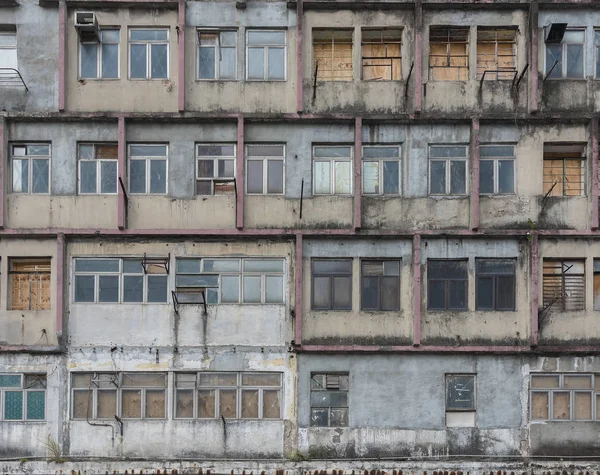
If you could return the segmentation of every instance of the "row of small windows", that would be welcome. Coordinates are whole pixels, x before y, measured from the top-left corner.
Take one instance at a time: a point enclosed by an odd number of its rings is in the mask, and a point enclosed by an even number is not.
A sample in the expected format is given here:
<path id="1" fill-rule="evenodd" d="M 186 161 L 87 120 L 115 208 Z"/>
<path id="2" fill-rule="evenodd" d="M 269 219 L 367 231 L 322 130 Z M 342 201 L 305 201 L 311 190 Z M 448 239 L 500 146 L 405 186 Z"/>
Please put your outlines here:
<path id="1" fill-rule="evenodd" d="M 550 196 L 585 196 L 585 144 L 564 145 L 544 144 L 543 181 L 544 193 Z M 80 143 L 78 147 L 78 189 L 80 194 L 116 194 L 118 181 L 118 152 L 116 143 Z M 196 195 L 234 194 L 235 190 L 236 166 L 236 144 L 196 144 Z M 353 147 L 344 145 L 314 145 L 313 150 L 313 195 L 349 195 L 353 193 Z M 245 148 L 245 184 L 247 194 L 284 194 L 286 146 L 282 144 L 248 144 Z M 466 195 L 468 191 L 468 145 L 429 145 L 429 195 Z M 365 145 L 362 149 L 362 193 L 366 195 L 401 195 L 401 145 Z M 129 144 L 129 192 L 133 194 L 166 194 L 168 186 L 168 144 Z M 51 149 L 50 144 L 11 144 L 12 193 L 50 194 L 50 171 Z M 480 194 L 514 194 L 516 189 L 515 146 L 511 144 L 497 145 L 481 145 L 480 150 Z"/>

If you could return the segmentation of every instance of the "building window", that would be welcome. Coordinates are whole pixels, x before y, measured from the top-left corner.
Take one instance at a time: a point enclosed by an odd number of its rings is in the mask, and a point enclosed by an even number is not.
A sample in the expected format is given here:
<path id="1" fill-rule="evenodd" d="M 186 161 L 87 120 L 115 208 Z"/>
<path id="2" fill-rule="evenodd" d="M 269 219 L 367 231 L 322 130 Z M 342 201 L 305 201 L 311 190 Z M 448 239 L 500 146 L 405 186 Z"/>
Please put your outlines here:
<path id="1" fill-rule="evenodd" d="M 596 71 L 596 76 L 595 76 L 598 80 L 600 77 L 600 30 L 596 30 L 594 33 L 594 39 L 595 37 L 594 45 L 595 49 Z"/>
<path id="2" fill-rule="evenodd" d="M 116 144 L 79 144 L 78 149 L 79 177 L 79 194 L 113 194 L 117 193 L 117 184 L 118 148 Z"/>
<path id="3" fill-rule="evenodd" d="M 446 427 L 471 427 L 475 426 L 476 403 L 476 376 L 472 374 L 446 374 Z"/>
<path id="4" fill-rule="evenodd" d="M 195 288 L 200 292 L 206 292 L 207 303 L 216 304 L 284 304 L 284 259 L 272 259 L 246 258 L 242 259 L 220 258 L 201 258 L 191 259 L 177 259 L 176 266 L 176 287 L 178 291 L 186 292 L 193 292 Z"/>
<path id="5" fill-rule="evenodd" d="M 72 373 L 71 377 L 72 389 L 72 418 L 82 420 L 113 419 L 117 416 L 124 419 L 166 419 L 166 399 L 167 377 L 166 373 L 149 373 L 133 372 L 131 373 Z"/>
<path id="6" fill-rule="evenodd" d="M 285 145 L 246 145 L 246 188 L 248 194 L 283 194 L 284 190 L 284 169 Z"/>
<path id="7" fill-rule="evenodd" d="M 594 374 L 531 374 L 530 399 L 530 416 L 532 421 L 581 421 L 600 420 L 600 375 Z"/>
<path id="8" fill-rule="evenodd" d="M 515 149 L 514 145 L 482 145 L 480 148 L 480 194 L 515 194 Z"/>
<path id="9" fill-rule="evenodd" d="M 283 81 L 286 77 L 286 31 L 249 30 L 247 33 L 247 80 L 274 81 L 278 80 Z"/>
<path id="10" fill-rule="evenodd" d="M 337 260 L 329 259 L 313 260 L 312 265 L 312 310 L 352 310 L 352 259 Z"/>
<path id="11" fill-rule="evenodd" d="M 429 57 L 430 79 L 435 80 L 458 81 L 465 81 L 468 79 L 469 67 L 469 27 L 454 28 L 437 26 L 431 26 L 429 36 L 430 48 Z"/>
<path id="12" fill-rule="evenodd" d="M 400 157 L 401 151 L 400 146 L 385 146 L 367 146 L 363 147 L 362 163 L 363 169 L 363 194 L 384 195 L 398 195 L 400 191 L 401 174 L 400 167 Z"/>
<path id="13" fill-rule="evenodd" d="M 585 196 L 585 145 L 577 144 L 544 144 L 543 179 L 544 194 L 551 196 Z"/>
<path id="14" fill-rule="evenodd" d="M 75 258 L 74 263 L 74 303 L 167 303 L 168 281 L 166 269 L 159 266 L 147 266 L 148 273 L 145 272 L 142 259 L 117 259 Z"/>
<path id="15" fill-rule="evenodd" d="M 13 144 L 11 148 L 12 180 L 12 191 L 16 193 L 45 194 L 49 193 L 50 189 L 50 145 L 46 144 Z"/>
<path id="16" fill-rule="evenodd" d="M 168 29 L 131 29 L 129 32 L 129 57 L 130 79 L 167 79 L 169 75 L 169 33 Z"/>
<path id="17" fill-rule="evenodd" d="M 0 68 L 7 68 L 18 69 L 17 50 L 17 39 L 16 28 L 13 27 L 12 31 L 0 31 Z"/>
<path id="18" fill-rule="evenodd" d="M 311 394 L 311 426 L 322 427 L 347 427 L 349 419 L 348 408 L 349 373 L 318 373 L 316 374 L 311 374 L 310 386 Z"/>
<path id="19" fill-rule="evenodd" d="M 353 61 L 352 30 L 320 30 L 314 29 L 313 32 L 313 73 L 317 80 L 326 81 L 353 81 Z"/>
<path id="20" fill-rule="evenodd" d="M 50 259 L 10 259 L 9 264 L 9 277 L 10 295 L 9 310 L 49 310 L 51 307 L 51 264 Z"/>
<path id="21" fill-rule="evenodd" d="M 399 310 L 400 306 L 399 296 L 400 288 L 400 260 L 394 260 L 376 261 L 374 260 L 363 260 L 361 263 L 361 310 L 371 310 L 386 311 Z"/>
<path id="22" fill-rule="evenodd" d="M 352 193 L 352 147 L 348 146 L 314 146 L 313 149 L 313 194 L 318 195 L 323 194 L 348 195 Z"/>
<path id="23" fill-rule="evenodd" d="M 175 397 L 175 418 L 186 419 L 216 419 L 222 417 L 226 419 L 281 419 L 281 373 L 256 373 L 252 372 L 236 373 L 222 373 L 202 372 L 200 373 L 175 373 L 176 392 Z"/>
<path id="24" fill-rule="evenodd" d="M 467 293 L 468 285 L 467 260 L 428 260 L 427 264 L 428 286 L 428 310 L 450 310 L 467 311 Z"/>
<path id="25" fill-rule="evenodd" d="M 544 259 L 543 264 L 543 305 L 545 309 L 551 308 L 563 311 L 570 311 L 585 310 L 585 260 L 566 260 Z"/>
<path id="26" fill-rule="evenodd" d="M 593 281 L 593 292 L 594 302 L 593 306 L 594 310 L 600 310 L 600 259 L 594 259 L 593 264 L 594 268 Z"/>
<path id="27" fill-rule="evenodd" d="M 477 78 L 487 80 L 513 80 L 516 72 L 516 29 L 491 29 L 478 27 L 477 34 Z"/>
<path id="28" fill-rule="evenodd" d="M 47 381 L 45 374 L 0 374 L 0 420 L 7 421 L 43 421 L 45 418 L 45 405 Z"/>
<path id="29" fill-rule="evenodd" d="M 198 144 L 196 147 L 197 171 L 196 192 L 199 195 L 211 195 L 230 194 L 235 191 L 235 171 L 236 145 L 232 144 Z"/>
<path id="30" fill-rule="evenodd" d="M 400 80 L 402 77 L 402 58 L 401 54 L 402 38 L 402 29 L 380 29 L 376 30 L 366 29 L 362 29 L 362 80 Z"/>
<path id="31" fill-rule="evenodd" d="M 148 194 L 165 194 L 167 191 L 167 156 L 168 150 L 167 145 L 139 145 L 129 145 L 129 190 L 131 193 Z"/>
<path id="32" fill-rule="evenodd" d="M 429 146 L 429 195 L 463 195 L 467 193 L 467 146 Z"/>
<path id="33" fill-rule="evenodd" d="M 476 310 L 484 310 L 515 311 L 515 303 L 516 283 L 515 279 L 516 261 L 513 259 L 476 259 Z"/>
<path id="34" fill-rule="evenodd" d="M 198 79 L 203 80 L 232 80 L 236 78 L 236 55 L 237 35 L 237 31 L 198 31 Z"/>
<path id="35" fill-rule="evenodd" d="M 85 79 L 117 79 L 119 76 L 119 52 L 120 30 L 116 29 L 109 30 L 101 30 L 97 36 L 95 32 L 81 32 L 80 55 L 80 78 Z"/>
<path id="36" fill-rule="evenodd" d="M 584 61 L 585 57 L 584 52 L 585 34 L 585 30 L 567 30 L 565 33 L 561 43 L 557 44 L 546 43 L 545 74 L 550 79 L 582 79 L 584 76 Z"/>

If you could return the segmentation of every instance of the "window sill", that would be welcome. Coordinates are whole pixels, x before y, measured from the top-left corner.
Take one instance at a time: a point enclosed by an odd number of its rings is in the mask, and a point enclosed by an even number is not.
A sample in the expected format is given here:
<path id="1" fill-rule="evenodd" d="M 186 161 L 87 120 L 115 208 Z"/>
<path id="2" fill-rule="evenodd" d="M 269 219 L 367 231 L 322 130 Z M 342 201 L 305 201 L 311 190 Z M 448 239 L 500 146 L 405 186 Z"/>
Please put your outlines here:
<path id="1" fill-rule="evenodd" d="M 92 305 L 96 306 L 111 305 L 124 305 L 128 306 L 137 305 L 143 306 L 150 305 L 154 306 L 155 305 L 171 305 L 172 302 L 166 301 L 164 302 L 72 302 L 72 305 Z M 162 275 L 160 274 L 153 274 L 156 275 Z"/>
<path id="2" fill-rule="evenodd" d="M 142 81 L 163 82 L 168 82 L 172 80 L 169 78 L 128 78 L 129 81 L 139 82 Z"/>
<path id="3" fill-rule="evenodd" d="M 197 83 L 213 83 L 217 84 L 222 83 L 234 83 L 243 82 L 237 79 L 202 79 L 196 78 L 195 81 Z"/>
<path id="4" fill-rule="evenodd" d="M 454 194 L 440 195 L 434 195 L 430 194 L 426 197 L 434 199 L 457 199 L 468 198 L 471 196 L 468 194 L 460 194 L 452 195 Z"/>
<path id="5" fill-rule="evenodd" d="M 120 78 L 78 78 L 77 81 L 80 82 L 90 82 L 88 81 L 97 82 L 114 82 L 119 81 L 122 79 Z"/>
<path id="6" fill-rule="evenodd" d="M 246 196 L 269 196 L 278 197 L 285 196 L 285 193 L 246 193 Z"/>
<path id="7" fill-rule="evenodd" d="M 81 192 L 76 195 L 78 196 L 94 196 L 98 197 L 107 196 L 118 196 L 118 193 L 81 193 Z"/>
<path id="8" fill-rule="evenodd" d="M 287 82 L 287 79 L 278 79 L 280 80 L 274 79 L 246 79 L 246 82 L 251 83 L 283 83 Z"/>

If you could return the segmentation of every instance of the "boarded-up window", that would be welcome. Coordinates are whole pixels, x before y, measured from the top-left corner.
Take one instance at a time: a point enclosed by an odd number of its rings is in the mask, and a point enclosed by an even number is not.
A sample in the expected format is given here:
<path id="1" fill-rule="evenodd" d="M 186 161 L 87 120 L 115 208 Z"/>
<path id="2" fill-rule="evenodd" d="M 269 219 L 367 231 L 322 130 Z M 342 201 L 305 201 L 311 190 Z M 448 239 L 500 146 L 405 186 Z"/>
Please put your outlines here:
<path id="1" fill-rule="evenodd" d="M 585 260 L 562 260 L 544 259 L 543 268 L 543 304 L 544 308 L 550 308 L 562 311 L 568 311 L 585 310 Z"/>
<path id="2" fill-rule="evenodd" d="M 352 30 L 313 30 L 313 72 L 316 76 L 317 80 L 330 81 L 353 81 L 353 61 Z"/>
<path id="3" fill-rule="evenodd" d="M 578 144 L 544 144 L 543 180 L 544 194 L 551 196 L 585 196 L 585 146 Z"/>
<path id="4" fill-rule="evenodd" d="M 514 79 L 516 68 L 516 35 L 517 31 L 513 29 L 490 29 L 478 28 L 477 35 L 477 76 L 479 80 L 485 74 L 484 80 L 510 80 Z"/>
<path id="5" fill-rule="evenodd" d="M 402 38 L 402 30 L 398 29 L 380 29 L 376 30 L 366 29 L 362 29 L 362 42 L 361 46 L 362 54 L 362 80 L 399 80 L 402 78 L 401 67 L 402 58 L 401 54 Z"/>
<path id="6" fill-rule="evenodd" d="M 50 259 L 41 259 L 37 260 L 10 260 L 10 296 L 9 309 L 14 310 L 48 310 L 52 307 L 50 299 L 51 289 L 50 283 L 51 277 Z"/>
<path id="7" fill-rule="evenodd" d="M 468 79 L 469 65 L 468 46 L 469 40 L 469 27 L 453 28 L 441 26 L 432 26 L 430 29 L 429 41 L 430 50 L 429 57 L 430 79 L 435 80 L 460 81 L 464 81 Z"/>

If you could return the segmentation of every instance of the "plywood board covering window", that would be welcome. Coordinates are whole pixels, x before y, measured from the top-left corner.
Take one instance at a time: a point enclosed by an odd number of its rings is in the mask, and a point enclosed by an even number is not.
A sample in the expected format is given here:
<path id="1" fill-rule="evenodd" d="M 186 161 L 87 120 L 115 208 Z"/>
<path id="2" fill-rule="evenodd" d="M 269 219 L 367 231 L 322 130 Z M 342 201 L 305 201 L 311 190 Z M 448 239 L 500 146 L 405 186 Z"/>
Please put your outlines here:
<path id="1" fill-rule="evenodd" d="M 585 146 L 577 144 L 544 144 L 544 151 L 543 174 L 543 191 L 550 196 L 585 196 Z"/>
<path id="2" fill-rule="evenodd" d="M 478 28 L 477 37 L 477 76 L 479 80 L 485 74 L 484 80 L 513 80 L 516 69 L 516 35 L 517 31 L 513 29 L 488 29 Z"/>
<path id="3" fill-rule="evenodd" d="M 38 260 L 12 260 L 10 263 L 9 277 L 10 281 L 10 295 L 9 310 L 49 310 L 51 306 L 50 296 L 51 292 L 50 279 L 51 281 L 50 264 L 50 259 L 42 259 Z"/>
<path id="4" fill-rule="evenodd" d="M 381 29 L 373 30 L 370 29 L 362 31 L 362 76 L 363 80 L 401 80 L 401 64 L 402 60 L 401 49 L 402 30 L 398 29 L 386 30 L 388 29 Z"/>
<path id="5" fill-rule="evenodd" d="M 544 308 L 550 308 L 565 311 L 570 311 L 585 310 L 585 260 L 564 260 L 544 259 L 543 268 L 543 304 Z"/>
<path id="6" fill-rule="evenodd" d="M 353 81 L 353 61 L 352 30 L 315 30 L 313 33 L 313 72 L 316 76 L 317 80 L 330 81 Z"/>
<path id="7" fill-rule="evenodd" d="M 469 59 L 468 55 L 469 37 L 469 28 L 455 28 L 436 26 L 430 27 L 430 52 L 429 57 L 430 79 L 444 81 L 464 81 L 468 79 Z"/>

